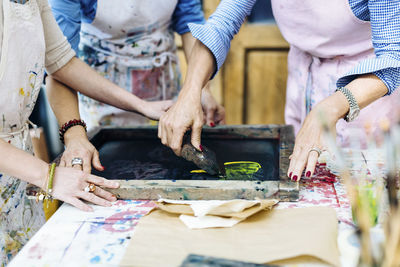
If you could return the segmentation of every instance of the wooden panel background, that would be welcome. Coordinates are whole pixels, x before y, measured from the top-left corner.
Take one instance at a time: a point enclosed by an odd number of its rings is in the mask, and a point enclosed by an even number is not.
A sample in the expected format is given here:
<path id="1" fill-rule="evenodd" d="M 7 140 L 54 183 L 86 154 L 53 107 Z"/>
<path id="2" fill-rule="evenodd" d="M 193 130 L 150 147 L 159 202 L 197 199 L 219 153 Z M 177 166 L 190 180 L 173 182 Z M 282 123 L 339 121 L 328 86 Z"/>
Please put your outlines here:
<path id="1" fill-rule="evenodd" d="M 232 42 L 230 52 L 224 65 L 218 74 L 211 82 L 211 90 L 217 101 L 225 106 L 227 124 L 284 124 L 284 111 L 286 91 L 287 67 L 287 55 L 289 47 L 288 43 L 284 40 L 278 28 L 275 24 L 271 23 L 261 24 L 263 23 L 245 23 Z M 206 18 L 212 14 L 220 2 L 219 0 L 203 0 L 203 8 Z M 181 38 L 177 36 L 178 51 L 182 72 L 182 78 L 183 80 L 186 72 L 186 62 L 181 45 Z"/>

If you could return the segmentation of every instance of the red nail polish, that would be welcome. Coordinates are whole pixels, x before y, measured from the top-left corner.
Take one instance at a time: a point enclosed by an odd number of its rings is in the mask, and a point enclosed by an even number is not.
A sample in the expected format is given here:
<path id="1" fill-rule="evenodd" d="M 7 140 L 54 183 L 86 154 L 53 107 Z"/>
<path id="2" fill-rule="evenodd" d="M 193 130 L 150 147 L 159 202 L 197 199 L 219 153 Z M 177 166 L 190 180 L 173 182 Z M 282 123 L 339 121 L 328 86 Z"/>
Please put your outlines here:
<path id="1" fill-rule="evenodd" d="M 298 176 L 296 175 L 294 176 L 293 177 L 293 181 L 295 181 L 296 183 Z"/>
<path id="2" fill-rule="evenodd" d="M 306 176 L 307 177 L 309 177 L 307 178 L 311 177 L 311 171 L 307 171 Z"/>
<path id="3" fill-rule="evenodd" d="M 215 127 L 215 125 L 212 121 L 210 124 L 211 127 Z"/>
<path id="4" fill-rule="evenodd" d="M 105 169 L 105 167 L 103 166 L 101 166 L 104 171 Z"/>
<path id="5" fill-rule="evenodd" d="M 291 180 L 293 172 L 290 172 L 289 177 Z"/>
<path id="6" fill-rule="evenodd" d="M 201 144 L 199 147 L 201 151 L 202 152 L 203 152 L 203 148 Z"/>

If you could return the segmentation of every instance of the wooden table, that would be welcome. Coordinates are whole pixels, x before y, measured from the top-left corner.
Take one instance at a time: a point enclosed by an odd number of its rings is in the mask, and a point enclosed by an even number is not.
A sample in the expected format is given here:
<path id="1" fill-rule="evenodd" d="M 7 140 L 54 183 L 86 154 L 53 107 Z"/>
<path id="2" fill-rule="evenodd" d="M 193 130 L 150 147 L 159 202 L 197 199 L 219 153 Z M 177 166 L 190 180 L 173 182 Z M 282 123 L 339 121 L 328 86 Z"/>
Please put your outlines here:
<path id="1" fill-rule="evenodd" d="M 28 243 L 14 259 L 8 267 L 51 266 L 118 266 L 124 254 L 139 219 L 155 206 L 151 201 L 124 201 L 120 200 L 116 202 L 109 208 L 94 206 L 94 213 L 83 212 L 65 203 Z M 302 180 L 300 188 L 300 201 L 295 203 L 279 203 L 277 208 L 294 208 L 316 206 L 331 206 L 337 211 L 340 231 L 351 228 L 352 224 L 350 205 L 345 193 L 342 183 L 323 168 L 319 168 L 313 178 Z"/>

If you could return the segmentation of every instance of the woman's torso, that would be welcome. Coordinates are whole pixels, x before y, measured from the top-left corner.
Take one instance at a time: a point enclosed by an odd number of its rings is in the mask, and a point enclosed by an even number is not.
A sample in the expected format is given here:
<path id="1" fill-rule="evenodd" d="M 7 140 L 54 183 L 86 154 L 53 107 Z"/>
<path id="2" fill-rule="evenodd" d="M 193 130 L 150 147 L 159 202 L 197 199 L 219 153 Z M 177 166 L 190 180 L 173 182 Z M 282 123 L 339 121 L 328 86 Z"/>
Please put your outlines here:
<path id="1" fill-rule="evenodd" d="M 154 1 L 124 0 L 107 1 L 98 0 L 96 15 L 93 23 L 83 23 L 81 32 L 80 57 L 92 67 L 105 77 L 140 98 L 148 100 L 158 100 L 171 99 L 178 95 L 180 84 L 180 74 L 173 31 L 171 27 L 171 20 L 178 0 L 158 0 Z M 103 104 L 81 95 L 80 100 L 81 116 L 87 121 L 89 129 L 99 125 L 128 126 L 149 122 L 144 117 Z"/>
<path id="2" fill-rule="evenodd" d="M 45 55 L 45 43 L 43 25 L 37 0 L 31 0 L 24 4 L 8 0 L 2 0 L 1 12 L 3 19 L 0 67 L 0 138 L 12 145 L 27 152 L 32 154 L 32 146 L 27 125 L 27 121 L 32 111 L 43 79 Z M 37 204 L 26 198 L 26 187 L 27 183 L 16 178 L 0 173 L 0 262 L 3 267 L 11 259 L 40 227 L 44 222 L 44 216 L 41 204 Z"/>
<path id="3" fill-rule="evenodd" d="M 291 46 L 288 59 L 288 69 L 287 92 L 285 112 L 286 123 L 294 125 L 296 134 L 300 129 L 301 125 L 310 110 L 318 103 L 335 92 L 337 80 L 351 70 L 361 61 L 375 56 L 372 43 L 370 22 L 361 20 L 354 15 L 348 0 L 306 0 L 302 1 L 280 0 L 273 0 L 272 4 L 275 18 L 284 38 L 289 42 Z M 362 110 L 358 119 L 350 123 L 341 120 L 337 123 L 338 141 L 343 145 L 349 145 L 351 137 L 351 128 L 355 127 L 362 128 L 367 124 L 372 126 L 372 131 L 379 131 L 379 122 L 383 119 L 392 118 L 393 109 L 396 104 L 398 91 L 395 94 L 381 98 Z M 366 1 L 359 1 L 361 5 Z"/>

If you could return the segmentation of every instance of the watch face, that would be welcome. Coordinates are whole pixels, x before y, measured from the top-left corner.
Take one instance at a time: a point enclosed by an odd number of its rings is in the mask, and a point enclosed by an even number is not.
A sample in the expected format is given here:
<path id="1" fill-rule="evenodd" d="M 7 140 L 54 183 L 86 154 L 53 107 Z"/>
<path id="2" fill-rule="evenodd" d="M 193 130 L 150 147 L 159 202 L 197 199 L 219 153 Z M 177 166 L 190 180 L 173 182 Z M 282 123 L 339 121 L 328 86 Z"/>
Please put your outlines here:
<path id="1" fill-rule="evenodd" d="M 357 118 L 360 112 L 360 110 L 358 109 L 351 109 L 349 112 L 349 113 L 347 117 L 347 121 L 350 122 Z"/>

